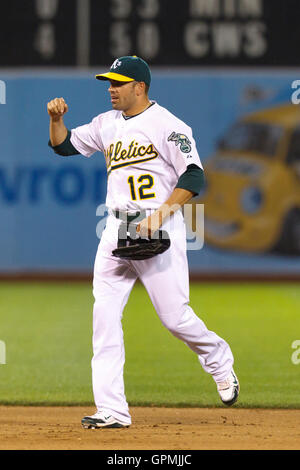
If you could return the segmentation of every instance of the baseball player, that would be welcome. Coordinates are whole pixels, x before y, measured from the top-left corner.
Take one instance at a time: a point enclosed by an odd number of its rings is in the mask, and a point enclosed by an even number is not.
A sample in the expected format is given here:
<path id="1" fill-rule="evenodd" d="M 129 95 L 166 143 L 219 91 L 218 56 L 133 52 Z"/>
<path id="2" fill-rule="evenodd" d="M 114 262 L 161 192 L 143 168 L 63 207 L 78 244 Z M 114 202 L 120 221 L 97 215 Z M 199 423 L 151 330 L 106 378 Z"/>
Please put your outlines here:
<path id="1" fill-rule="evenodd" d="M 108 177 L 106 205 L 108 209 L 108 219 L 97 250 L 94 268 L 93 293 L 95 300 L 93 310 L 93 341 L 92 380 L 96 414 L 82 418 L 82 426 L 88 428 L 121 428 L 130 426 L 131 418 L 124 391 L 123 368 L 125 359 L 121 315 L 137 277 L 144 284 L 162 324 L 176 337 L 180 339 L 196 354 L 203 369 L 213 377 L 222 402 L 230 406 L 238 399 L 239 383 L 233 368 L 234 359 L 229 345 L 215 333 L 210 331 L 189 305 L 189 276 L 186 252 L 186 230 L 181 208 L 194 196 L 198 194 L 203 183 L 203 169 L 196 147 L 191 128 L 155 101 L 149 99 L 148 92 L 151 81 L 151 73 L 148 64 L 137 56 L 124 56 L 115 60 L 108 72 L 96 75 L 97 80 L 108 81 L 112 110 L 100 114 L 87 124 L 68 131 L 62 117 L 69 110 L 64 98 L 54 98 L 47 106 L 50 117 L 50 145 L 58 155 L 66 156 L 78 154 L 88 157 L 99 151 L 105 155 Z"/>

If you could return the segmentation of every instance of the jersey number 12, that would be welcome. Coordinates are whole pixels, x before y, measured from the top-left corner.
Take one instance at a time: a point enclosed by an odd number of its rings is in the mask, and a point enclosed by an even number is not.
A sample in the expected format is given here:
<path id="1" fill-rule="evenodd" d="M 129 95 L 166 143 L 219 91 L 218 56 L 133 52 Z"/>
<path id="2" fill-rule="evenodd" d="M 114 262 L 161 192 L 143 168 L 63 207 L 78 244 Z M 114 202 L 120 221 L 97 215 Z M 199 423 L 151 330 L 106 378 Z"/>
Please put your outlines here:
<path id="1" fill-rule="evenodd" d="M 146 180 L 146 183 L 142 184 L 138 187 L 138 193 L 139 199 L 147 199 L 155 197 L 155 193 L 145 193 L 145 190 L 150 189 L 153 187 L 154 183 L 153 177 L 149 174 L 144 174 L 146 175 L 141 175 L 137 180 L 138 183 L 142 183 Z M 127 181 L 130 187 L 131 196 L 132 200 L 136 200 L 137 198 L 136 186 L 134 180 L 134 176 L 130 176 Z"/>

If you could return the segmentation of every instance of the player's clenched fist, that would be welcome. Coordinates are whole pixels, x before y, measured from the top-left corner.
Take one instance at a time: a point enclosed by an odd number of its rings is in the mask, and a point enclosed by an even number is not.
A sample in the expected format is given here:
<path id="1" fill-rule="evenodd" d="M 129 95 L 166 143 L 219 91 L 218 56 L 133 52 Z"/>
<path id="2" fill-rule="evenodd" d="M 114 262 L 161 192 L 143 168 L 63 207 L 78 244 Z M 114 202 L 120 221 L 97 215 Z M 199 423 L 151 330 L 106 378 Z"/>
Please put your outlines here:
<path id="1" fill-rule="evenodd" d="M 64 98 L 60 97 L 62 98 L 56 98 L 47 103 L 47 109 L 49 116 L 53 119 L 57 119 L 61 118 L 64 114 L 68 112 L 68 106 L 65 101 Z"/>

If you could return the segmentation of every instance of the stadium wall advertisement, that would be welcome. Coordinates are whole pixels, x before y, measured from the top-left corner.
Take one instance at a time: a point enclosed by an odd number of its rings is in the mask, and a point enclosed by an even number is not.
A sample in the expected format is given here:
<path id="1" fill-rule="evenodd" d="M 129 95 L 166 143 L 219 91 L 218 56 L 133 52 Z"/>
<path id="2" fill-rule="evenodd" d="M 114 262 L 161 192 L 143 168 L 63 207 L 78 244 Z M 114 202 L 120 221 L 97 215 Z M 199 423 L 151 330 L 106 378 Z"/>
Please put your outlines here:
<path id="1" fill-rule="evenodd" d="M 192 200 L 192 204 L 204 204 L 204 244 L 201 249 L 188 251 L 191 274 L 226 275 L 237 274 L 300 276 L 300 81 L 296 71 L 246 71 L 182 70 L 172 71 L 154 69 L 150 97 L 190 125 L 205 169 L 206 183 L 201 194 Z M 0 118 L 1 152 L 0 157 L 0 274 L 33 273 L 91 273 L 99 239 L 97 234 L 103 213 L 96 209 L 105 202 L 107 176 L 103 154 L 96 153 L 89 159 L 79 156 L 65 158 L 55 155 L 48 145 L 48 117 L 46 105 L 51 98 L 63 96 L 69 105 L 69 111 L 64 120 L 69 129 L 88 122 L 96 115 L 111 108 L 106 84 L 93 79 L 98 70 L 76 72 L 67 70 L 63 72 L 0 72 L 1 85 Z M 193 216 L 186 222 L 192 227 L 199 225 Z"/>

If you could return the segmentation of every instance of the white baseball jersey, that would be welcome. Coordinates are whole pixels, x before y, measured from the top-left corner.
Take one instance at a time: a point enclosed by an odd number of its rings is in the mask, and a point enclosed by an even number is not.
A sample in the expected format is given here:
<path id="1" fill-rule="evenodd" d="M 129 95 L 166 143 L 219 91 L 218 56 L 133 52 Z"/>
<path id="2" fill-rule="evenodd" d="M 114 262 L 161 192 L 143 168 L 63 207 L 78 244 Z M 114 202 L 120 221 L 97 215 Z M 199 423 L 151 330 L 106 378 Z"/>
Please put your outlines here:
<path id="1" fill-rule="evenodd" d="M 127 118 L 123 116 L 122 111 L 112 110 L 98 115 L 88 124 L 76 128 L 71 131 L 71 144 L 84 156 L 89 157 L 97 151 L 103 152 L 105 156 L 108 175 L 108 182 L 106 204 L 109 209 L 131 211 L 139 209 L 156 209 L 168 199 L 175 187 L 180 176 L 185 172 L 188 165 L 195 164 L 202 169 L 202 165 L 196 147 L 191 128 L 167 110 L 152 100 L 152 105 L 140 114 Z"/>

